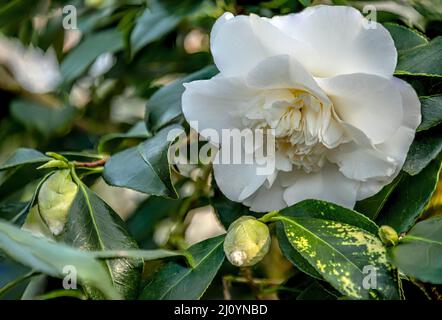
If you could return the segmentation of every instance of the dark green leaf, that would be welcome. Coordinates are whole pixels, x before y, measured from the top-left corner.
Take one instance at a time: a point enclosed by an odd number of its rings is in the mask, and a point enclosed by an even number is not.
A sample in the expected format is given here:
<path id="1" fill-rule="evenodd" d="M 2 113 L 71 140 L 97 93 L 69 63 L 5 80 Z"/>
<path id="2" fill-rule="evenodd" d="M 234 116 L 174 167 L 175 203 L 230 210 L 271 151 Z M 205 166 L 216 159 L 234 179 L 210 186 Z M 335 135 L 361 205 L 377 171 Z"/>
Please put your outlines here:
<path id="1" fill-rule="evenodd" d="M 21 0 L 14 0 L 12 1 L 7 1 L 7 4 L 2 2 L 2 6 L 0 9 L 0 28 L 4 27 L 11 24 L 16 26 L 17 24 L 21 23 L 26 19 L 32 16 L 38 10 L 38 6 L 30 6 L 28 2 Z"/>
<path id="2" fill-rule="evenodd" d="M 184 299 L 186 300 L 199 299 L 203 294 L 214 278 L 224 260 L 224 255 L 223 246 L 224 236 L 219 236 L 201 242 L 190 247 L 189 251 L 195 259 L 195 267 L 191 268 L 184 266 L 178 262 L 172 261 L 168 263 L 157 271 L 148 282 L 142 291 L 140 298 L 145 299 L 171 300 L 176 299 Z"/>
<path id="3" fill-rule="evenodd" d="M 442 95 L 434 95 L 436 96 L 422 97 L 420 99 L 421 103 L 422 121 L 420 125 L 416 131 L 420 131 L 427 130 L 441 123 L 442 121 Z"/>
<path id="4" fill-rule="evenodd" d="M 434 129 L 418 133 L 415 138 L 408 152 L 406 160 L 402 169 L 406 172 L 411 175 L 416 175 L 420 173 L 433 159 L 435 159 L 442 150 L 442 128 L 436 127 Z"/>
<path id="5" fill-rule="evenodd" d="M 118 294 L 113 287 L 105 268 L 88 253 L 77 250 L 62 244 L 59 244 L 40 237 L 35 237 L 30 233 L 22 230 L 7 223 L 0 221 L 0 250 L 13 259 L 18 262 L 33 269 L 54 277 L 62 278 L 66 276 L 64 272 L 65 266 L 70 265 L 75 267 L 78 273 L 79 280 L 84 284 L 90 285 L 99 290 L 109 298 L 119 298 Z"/>
<path id="6" fill-rule="evenodd" d="M 15 212 L 14 216 L 11 218 L 10 222 L 11 222 L 18 226 L 23 226 L 29 213 L 31 209 L 34 205 L 41 187 L 46 180 L 54 173 L 50 172 L 42 178 L 39 182 L 33 194 L 31 199 L 26 203 L 24 203 L 24 205 L 21 210 Z"/>
<path id="7" fill-rule="evenodd" d="M 153 129 L 155 131 L 173 121 L 182 115 L 181 96 L 185 89 L 182 84 L 196 80 L 209 79 L 219 72 L 218 71 L 215 66 L 209 66 L 205 68 L 189 75 L 181 79 L 179 79 L 164 87 L 163 87 L 153 94 L 147 103 L 147 113 L 146 111 L 148 127 Z"/>
<path id="8" fill-rule="evenodd" d="M 417 223 L 405 237 L 401 239 L 398 245 L 388 249 L 388 255 L 391 262 L 407 275 L 414 277 L 422 281 L 438 284 L 442 284 L 442 217 L 436 217 Z"/>
<path id="9" fill-rule="evenodd" d="M 127 221 L 129 231 L 136 241 L 144 248 L 151 248 L 155 247 L 152 239 L 153 237 L 155 226 L 163 219 L 178 213 L 179 208 L 182 203 L 181 199 L 174 200 L 155 196 L 151 196 L 137 208 L 137 209 L 130 217 Z"/>
<path id="10" fill-rule="evenodd" d="M 295 250 L 287 238 L 285 233 L 283 224 L 278 223 L 276 227 L 276 233 L 278 241 L 279 246 L 283 255 L 295 266 L 300 270 L 306 274 L 314 278 L 318 279 L 322 279 L 321 274 L 305 259 L 303 257 L 297 250 Z"/>
<path id="11" fill-rule="evenodd" d="M 388 201 L 384 207 L 377 221 L 379 225 L 389 225 L 399 232 L 406 232 L 415 222 L 420 216 L 427 205 L 437 185 L 441 164 L 441 155 L 437 159 L 433 160 L 430 164 L 416 176 L 411 176 L 404 174 L 403 178 L 397 187 L 391 195 Z"/>
<path id="12" fill-rule="evenodd" d="M 132 239 L 127 231 L 124 223 L 118 215 L 102 200 L 77 179 L 79 186 L 79 190 L 71 206 L 67 223 L 62 237 L 65 242 L 83 250 L 89 251 L 112 250 L 126 250 L 137 249 L 136 242 Z M 110 274 L 112 281 L 122 296 L 128 299 L 132 299 L 137 296 L 142 266 L 142 260 L 126 259 L 116 259 L 114 260 L 107 260 L 104 264 L 107 268 Z M 91 288 L 87 287 L 88 294 L 93 298 L 101 298 L 100 294 Z"/>
<path id="13" fill-rule="evenodd" d="M 375 235 L 377 234 L 378 228 L 375 223 L 370 220 L 366 217 L 354 211 L 328 202 L 317 200 L 305 200 L 285 209 L 280 212 L 281 215 L 294 217 L 317 218 L 346 223 L 347 224 L 361 228 Z M 321 274 L 317 272 L 315 268 L 297 251 L 293 249 L 284 232 L 282 225 L 278 224 L 277 227 L 277 234 L 280 248 L 286 258 L 294 264 L 298 269 L 315 278 L 322 279 Z"/>
<path id="14" fill-rule="evenodd" d="M 377 237 L 363 229 L 345 223 L 309 217 L 294 217 L 281 216 L 277 217 L 283 224 L 286 235 L 293 248 L 299 252 L 316 270 L 328 282 L 337 290 L 348 297 L 356 299 L 367 299 L 378 298 L 395 299 L 399 298 L 397 287 L 387 260 L 385 248 Z M 376 272 L 376 288 L 370 287 L 375 283 L 365 282 L 369 273 L 367 266 Z"/>
<path id="15" fill-rule="evenodd" d="M 180 22 L 183 18 L 190 15 L 201 6 L 202 1 L 180 0 L 182 1 L 168 0 L 163 0 L 159 1 L 155 0 L 150 2 L 150 5 L 137 20 L 133 31 L 132 32 L 130 40 L 132 52 L 134 56 L 140 49 L 164 36 L 173 30 Z"/>
<path id="16" fill-rule="evenodd" d="M 396 49 L 399 51 L 407 50 L 418 46 L 427 44 L 428 40 L 422 34 L 415 30 L 393 23 L 385 23 L 384 25 L 391 35 L 394 41 Z"/>
<path id="17" fill-rule="evenodd" d="M 128 132 L 124 133 L 117 133 L 109 134 L 103 137 L 100 141 L 97 147 L 98 153 L 109 153 L 114 150 L 118 148 L 119 145 L 128 140 L 133 141 L 138 141 L 146 139 L 150 137 L 150 133 L 147 131 L 145 123 L 141 121 L 132 127 Z"/>
<path id="18" fill-rule="evenodd" d="M 169 146 L 182 128 L 176 124 L 163 129 L 154 136 L 139 145 L 116 154 L 109 159 L 105 165 L 104 178 L 109 185 L 130 188 L 144 193 L 175 198 L 177 195 L 170 179 L 170 168 L 168 160 L 168 152 Z M 170 131 L 173 135 L 168 142 L 168 135 Z"/>
<path id="19" fill-rule="evenodd" d="M 78 112 L 76 108 L 68 106 L 61 106 L 56 108 L 44 106 L 38 103 L 29 100 L 17 99 L 12 102 L 10 106 L 10 110 L 13 117 L 29 130 L 36 130 L 44 136 L 47 137 L 62 133 L 69 128 L 76 117 Z"/>
<path id="20" fill-rule="evenodd" d="M 94 61 L 97 57 L 103 53 L 109 52 L 113 53 L 122 49 L 124 45 L 123 37 L 117 28 L 107 29 L 93 34 L 87 37 L 77 46 L 72 50 L 62 62 L 61 67 L 61 72 L 65 82 L 69 82 L 75 79 L 86 71 L 86 70 Z"/>
<path id="21" fill-rule="evenodd" d="M 28 206 L 28 202 L 9 202 L 11 203 L 6 203 L 0 204 L 0 218 L 6 220 L 10 220 L 14 218 L 17 214 L 23 210 Z"/>
<path id="22" fill-rule="evenodd" d="M 442 76 L 442 37 L 437 37 L 428 44 L 416 47 L 406 51 L 399 55 L 396 70 L 396 74 L 431 76 Z"/>
<path id="23" fill-rule="evenodd" d="M 23 192 L 22 188 L 28 184 L 35 181 L 43 176 L 48 173 L 48 170 L 36 170 L 35 164 L 27 164 L 3 171 L 0 171 L 0 199 L 4 198 L 11 195 L 15 193 Z"/>
<path id="24" fill-rule="evenodd" d="M 157 40 L 171 31 L 178 25 L 182 17 L 168 14 L 168 12 L 160 8 L 154 11 L 148 7 L 138 19 L 132 32 L 131 37 L 131 42 L 132 54 L 134 55 L 145 46 L 152 42 Z"/>
<path id="25" fill-rule="evenodd" d="M 2 276 L 0 278 L 0 300 L 6 300 L 13 299 L 20 300 L 26 287 L 29 282 L 29 279 L 27 280 L 31 270 L 28 268 L 5 257 L 0 254 L 0 272 Z"/>
<path id="26" fill-rule="evenodd" d="M 386 185 L 383 189 L 373 196 L 371 197 L 357 202 L 355 206 L 355 211 L 362 213 L 368 217 L 372 220 L 376 219 L 384 206 L 391 194 L 395 189 L 401 180 L 403 176 L 402 174 L 399 174 L 390 184 Z"/>
<path id="27" fill-rule="evenodd" d="M 241 203 L 232 201 L 227 198 L 217 189 L 215 196 L 210 199 L 211 203 L 215 210 L 221 222 L 225 228 L 229 228 L 230 224 L 242 216 L 247 215 L 258 217 L 262 214 L 255 213 L 250 211 L 248 207 L 245 206 Z"/>
<path id="28" fill-rule="evenodd" d="M 411 3 L 416 10 L 429 20 L 431 20 L 442 21 L 442 4 L 440 0 L 411 0 Z"/>
<path id="29" fill-rule="evenodd" d="M 8 159 L 7 161 L 0 166 L 0 171 L 26 164 L 36 164 L 46 162 L 52 159 L 46 156 L 40 152 L 36 150 L 27 148 L 18 148 Z"/>
<path id="30" fill-rule="evenodd" d="M 363 229 L 374 235 L 377 235 L 378 227 L 374 222 L 363 215 L 357 212 L 329 202 L 318 200 L 304 200 L 290 207 L 284 209 L 280 211 L 281 215 L 292 217 L 299 217 L 325 219 L 332 221 L 340 222 Z"/>
<path id="31" fill-rule="evenodd" d="M 327 290 L 319 281 L 315 281 L 298 295 L 296 299 L 299 300 L 336 300 L 338 296 L 332 291 L 331 290 Z"/>
<path id="32" fill-rule="evenodd" d="M 116 250 L 98 251 L 92 252 L 93 256 L 98 259 L 112 259 L 119 258 L 135 259 L 137 260 L 142 259 L 145 261 L 155 260 L 173 257 L 185 257 L 190 267 L 194 267 L 194 263 L 192 255 L 185 251 L 175 251 L 160 249 L 155 250 Z"/>

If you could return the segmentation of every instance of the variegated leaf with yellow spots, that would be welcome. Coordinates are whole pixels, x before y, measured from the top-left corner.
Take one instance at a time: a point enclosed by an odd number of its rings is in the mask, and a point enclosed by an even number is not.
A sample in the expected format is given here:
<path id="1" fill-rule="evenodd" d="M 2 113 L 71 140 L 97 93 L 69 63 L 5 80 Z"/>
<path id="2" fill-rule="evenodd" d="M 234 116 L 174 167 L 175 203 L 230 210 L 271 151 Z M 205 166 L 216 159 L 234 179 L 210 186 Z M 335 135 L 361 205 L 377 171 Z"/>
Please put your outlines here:
<path id="1" fill-rule="evenodd" d="M 387 263 L 386 249 L 375 235 L 360 227 L 340 222 L 318 218 L 278 216 L 276 219 L 282 222 L 286 236 L 293 247 L 325 280 L 343 294 L 353 299 L 399 299 L 397 284 L 394 278 L 391 266 Z"/>

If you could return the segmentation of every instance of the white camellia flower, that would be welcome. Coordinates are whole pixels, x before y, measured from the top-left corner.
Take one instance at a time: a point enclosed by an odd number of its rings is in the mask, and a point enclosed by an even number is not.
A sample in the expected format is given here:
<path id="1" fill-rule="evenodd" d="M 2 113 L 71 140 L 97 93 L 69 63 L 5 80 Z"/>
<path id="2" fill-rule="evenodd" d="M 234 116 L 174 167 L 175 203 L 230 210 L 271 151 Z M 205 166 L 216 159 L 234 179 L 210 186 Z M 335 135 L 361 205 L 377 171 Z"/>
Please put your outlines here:
<path id="1" fill-rule="evenodd" d="M 276 164 L 274 172 L 266 176 L 258 175 L 255 164 L 214 164 L 214 175 L 219 188 L 229 199 L 248 205 L 252 211 L 262 212 L 281 209 L 305 199 L 317 199 L 329 201 L 352 208 L 356 201 L 375 195 L 399 173 L 421 120 L 420 103 L 414 90 L 409 84 L 393 76 L 397 60 L 397 52 L 389 32 L 379 23 L 367 21 L 355 8 L 339 6 L 313 6 L 297 14 L 264 18 L 255 15 L 234 17 L 231 13 L 226 13 L 215 23 L 211 35 L 211 51 L 220 73 L 211 79 L 187 83 L 182 99 L 183 112 L 188 121 L 198 121 L 198 131 L 209 128 L 219 131 L 223 129 L 266 128 L 274 129 L 276 142 Z M 222 142 L 219 153 L 223 152 Z"/>
<path id="2" fill-rule="evenodd" d="M 51 48 L 44 53 L 41 49 L 32 47 L 27 48 L 17 39 L 9 39 L 0 35 L 0 64 L 6 66 L 19 84 L 28 91 L 34 93 L 47 93 L 55 90 L 60 83 L 62 79 L 57 59 L 54 50 Z"/>

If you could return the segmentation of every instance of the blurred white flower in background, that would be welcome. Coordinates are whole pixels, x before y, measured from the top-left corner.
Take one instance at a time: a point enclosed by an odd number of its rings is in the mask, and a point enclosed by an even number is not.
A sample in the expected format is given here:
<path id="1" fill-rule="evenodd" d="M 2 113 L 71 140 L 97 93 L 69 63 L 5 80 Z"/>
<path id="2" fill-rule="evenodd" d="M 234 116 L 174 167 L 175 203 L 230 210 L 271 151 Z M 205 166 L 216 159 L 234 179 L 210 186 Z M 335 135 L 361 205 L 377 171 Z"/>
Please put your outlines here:
<path id="1" fill-rule="evenodd" d="M 261 212 L 281 209 L 305 199 L 317 199 L 329 201 L 352 208 L 356 201 L 372 196 L 393 180 L 400 171 L 421 119 L 419 100 L 413 88 L 406 82 L 393 76 L 397 60 L 397 53 L 392 37 L 382 25 L 373 21 L 375 28 L 366 28 L 367 20 L 355 8 L 340 6 L 314 6 L 296 14 L 263 18 L 253 15 L 235 17 L 229 12 L 218 19 L 211 32 L 211 51 L 220 73 L 211 79 L 188 82 L 182 98 L 183 112 L 190 125 L 197 123 L 200 134 L 210 140 L 209 132 L 203 129 L 214 129 L 221 138 L 223 129 L 272 129 L 277 150 L 267 150 L 275 160 L 275 170 L 267 175 L 257 175 L 258 161 L 257 149 L 264 149 L 262 144 L 246 150 L 243 143 L 243 152 L 255 153 L 253 164 L 214 163 L 214 177 L 221 191 L 232 201 L 241 202 L 253 211 Z M 223 154 L 222 140 L 219 153 Z"/>
<path id="2" fill-rule="evenodd" d="M 113 122 L 128 123 L 134 123 L 140 120 L 144 119 L 145 109 L 147 99 L 137 96 L 135 91 L 133 87 L 127 87 L 121 95 L 115 97 L 111 102 L 111 114 L 110 116 Z"/>
<path id="3" fill-rule="evenodd" d="M 190 245 L 194 244 L 207 239 L 226 233 L 225 229 L 219 221 L 214 211 L 213 207 L 209 206 L 198 208 L 190 211 L 187 217 L 189 220 L 188 226 L 185 232 L 185 242 Z"/>
<path id="4" fill-rule="evenodd" d="M 30 47 L 26 47 L 17 39 L 9 39 L 0 35 L 0 64 L 5 66 L 13 76 L 18 83 L 27 91 L 38 94 L 47 93 L 56 90 L 62 79 L 59 68 L 59 65 L 54 51 L 51 47 L 45 52 L 38 48 Z"/>
<path id="5" fill-rule="evenodd" d="M 105 74 L 106 73 L 114 66 L 116 62 L 116 58 L 115 57 L 111 52 L 106 52 L 97 57 L 95 61 L 91 66 L 89 70 L 89 75 L 92 77 L 98 77 Z"/>

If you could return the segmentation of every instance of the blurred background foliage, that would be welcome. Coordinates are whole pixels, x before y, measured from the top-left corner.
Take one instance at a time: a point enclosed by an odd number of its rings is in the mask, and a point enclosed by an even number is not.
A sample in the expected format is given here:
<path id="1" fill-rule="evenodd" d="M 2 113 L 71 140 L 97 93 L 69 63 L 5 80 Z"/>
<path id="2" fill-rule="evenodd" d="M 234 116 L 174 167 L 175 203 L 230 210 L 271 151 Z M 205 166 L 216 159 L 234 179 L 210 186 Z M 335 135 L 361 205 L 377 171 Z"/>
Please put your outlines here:
<path id="1" fill-rule="evenodd" d="M 110 155 L 134 145 L 150 136 L 171 120 L 181 122 L 179 97 L 182 91 L 181 78 L 190 79 L 208 77 L 216 73 L 209 48 L 209 34 L 215 20 L 227 10 L 236 14 L 256 14 L 270 17 L 274 15 L 298 12 L 306 6 L 322 3 L 350 5 L 362 10 L 367 4 L 377 8 L 377 20 L 382 23 L 392 22 L 415 29 L 430 39 L 442 34 L 442 2 L 438 0 L 358 1 L 337 0 L 321 1 L 299 0 L 279 0 L 263 1 L 241 0 L 89 0 L 82 1 L 42 0 L 0 0 L 0 164 L 18 147 L 27 147 L 43 151 L 89 152 Z M 215 192 L 200 182 L 205 170 L 198 168 L 180 168 L 174 178 L 181 198 L 176 201 L 155 196 L 148 197 L 135 191 L 107 186 L 101 178 L 93 177 L 85 181 L 127 221 L 129 230 L 142 248 L 154 248 L 160 246 L 179 248 L 223 232 L 223 227 L 216 219 L 207 199 Z M 336 299 L 336 291 L 296 270 L 284 259 L 276 246 L 260 265 L 254 276 L 266 281 L 255 281 L 250 291 L 249 274 L 232 277 L 220 277 L 236 270 L 225 262 L 224 269 L 206 293 L 206 298 L 243 297 L 274 298 L 279 291 L 279 298 L 311 298 Z M 55 54 L 61 72 L 61 81 L 55 91 L 42 93 L 20 80 L 20 72 L 27 71 L 27 78 L 44 79 L 52 76 L 48 66 L 33 70 L 26 59 L 31 57 L 12 49 L 18 41 L 25 49 Z M 35 187 L 35 182 L 28 183 L 33 171 L 20 170 L 10 177 L 0 172 L 0 212 L 7 214 L 11 202 L 18 203 L 29 200 Z M 420 77 L 403 75 L 422 96 L 440 93 L 442 88 L 441 77 Z M 11 272 L 11 278 L 24 271 L 2 263 L 0 272 Z M 437 191 L 431 209 L 440 205 L 442 191 Z M 2 189 L 1 185 L 6 179 L 15 180 L 14 184 Z M 63 21 L 70 23 L 78 28 L 65 29 Z M 77 16 L 69 16 L 71 7 L 65 6 L 74 6 Z M 425 298 L 425 294 L 416 289 L 414 295 Z M 228 216 L 224 216 L 224 226 L 229 225 Z M 241 206 L 229 210 L 244 210 Z M 233 217 L 239 216 L 238 212 L 232 212 Z M 221 202 L 213 205 L 223 208 Z M 198 224 L 190 223 L 197 218 Z M 160 109 L 167 104 L 167 110 Z"/>

